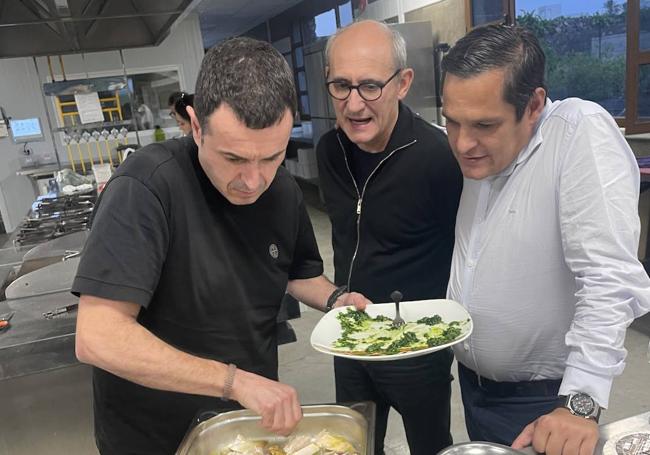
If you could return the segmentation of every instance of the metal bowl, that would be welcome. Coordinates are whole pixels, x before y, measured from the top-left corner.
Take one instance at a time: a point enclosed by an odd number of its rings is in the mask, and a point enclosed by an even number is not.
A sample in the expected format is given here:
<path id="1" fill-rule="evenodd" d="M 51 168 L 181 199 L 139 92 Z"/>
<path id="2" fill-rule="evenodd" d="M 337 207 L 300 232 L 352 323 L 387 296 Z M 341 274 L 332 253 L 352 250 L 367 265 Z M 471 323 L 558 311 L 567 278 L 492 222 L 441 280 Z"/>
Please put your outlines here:
<path id="1" fill-rule="evenodd" d="M 510 447 L 496 443 L 484 442 L 466 442 L 453 445 L 442 450 L 437 455 L 522 455 L 522 452 L 516 450 Z"/>

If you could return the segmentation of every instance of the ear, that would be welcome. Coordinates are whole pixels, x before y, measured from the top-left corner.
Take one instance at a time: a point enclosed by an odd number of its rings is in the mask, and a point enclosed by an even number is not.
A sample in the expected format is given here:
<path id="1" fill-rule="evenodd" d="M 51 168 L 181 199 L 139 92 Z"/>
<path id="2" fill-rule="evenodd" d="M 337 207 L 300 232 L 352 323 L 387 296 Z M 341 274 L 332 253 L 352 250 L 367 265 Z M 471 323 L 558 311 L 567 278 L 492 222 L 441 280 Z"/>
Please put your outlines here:
<path id="1" fill-rule="evenodd" d="M 412 68 L 406 68 L 401 71 L 399 82 L 398 97 L 399 101 L 400 100 L 404 99 L 408 93 L 414 77 L 414 72 Z"/>
<path id="2" fill-rule="evenodd" d="M 197 145 L 201 144 L 202 134 L 201 127 L 194 110 L 192 106 L 186 106 L 186 110 L 190 118 L 190 122 L 193 136 L 194 140 Z"/>
<path id="3" fill-rule="evenodd" d="M 546 92 L 544 88 L 538 86 L 534 91 L 529 102 L 528 107 L 530 115 L 530 119 L 532 124 L 536 124 L 542 113 L 545 107 L 546 96 Z"/>

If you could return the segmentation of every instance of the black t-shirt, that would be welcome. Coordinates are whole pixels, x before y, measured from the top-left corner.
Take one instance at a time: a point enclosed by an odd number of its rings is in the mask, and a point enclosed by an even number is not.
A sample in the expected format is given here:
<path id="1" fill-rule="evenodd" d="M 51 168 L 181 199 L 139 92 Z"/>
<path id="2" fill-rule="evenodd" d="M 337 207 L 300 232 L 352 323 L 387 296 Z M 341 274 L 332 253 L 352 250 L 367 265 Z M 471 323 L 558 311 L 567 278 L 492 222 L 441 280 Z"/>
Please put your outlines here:
<path id="1" fill-rule="evenodd" d="M 235 364 L 242 369 L 277 380 L 276 317 L 289 279 L 301 279 L 319 276 L 323 269 L 312 227 L 302 200 L 302 194 L 292 177 L 281 167 L 269 188 L 253 205 L 232 205 L 214 188 L 199 164 L 196 145 L 190 137 L 148 146 L 129 157 L 106 186 L 97 204 L 90 234 L 72 289 L 75 294 L 87 294 L 109 299 L 132 302 L 141 305 L 138 321 L 159 338 L 183 351 L 202 357 Z M 96 438 L 102 453 L 173 453 L 199 410 L 233 408 L 237 403 L 225 403 L 217 398 L 160 391 L 140 386 L 95 367 L 94 372 L 94 398 Z"/>
<path id="2" fill-rule="evenodd" d="M 370 175 L 378 165 L 387 155 L 386 151 L 371 153 L 363 150 L 353 143 L 350 148 L 351 168 L 360 195 L 367 180 Z"/>

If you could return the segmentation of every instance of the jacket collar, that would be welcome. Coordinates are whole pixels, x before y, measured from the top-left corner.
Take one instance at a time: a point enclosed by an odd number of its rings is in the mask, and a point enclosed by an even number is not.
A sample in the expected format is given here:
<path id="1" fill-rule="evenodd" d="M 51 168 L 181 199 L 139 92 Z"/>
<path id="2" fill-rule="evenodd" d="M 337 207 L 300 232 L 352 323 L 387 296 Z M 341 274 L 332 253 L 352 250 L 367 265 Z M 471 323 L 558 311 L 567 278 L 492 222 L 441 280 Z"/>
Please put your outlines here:
<path id="1" fill-rule="evenodd" d="M 404 146 L 415 140 L 413 128 L 414 117 L 415 115 L 407 106 L 400 101 L 398 109 L 398 118 L 390 137 L 386 147 L 384 151 L 388 151 L 389 153 L 396 149 Z M 341 128 L 337 127 L 336 133 L 347 151 L 352 144 L 352 142 Z"/>

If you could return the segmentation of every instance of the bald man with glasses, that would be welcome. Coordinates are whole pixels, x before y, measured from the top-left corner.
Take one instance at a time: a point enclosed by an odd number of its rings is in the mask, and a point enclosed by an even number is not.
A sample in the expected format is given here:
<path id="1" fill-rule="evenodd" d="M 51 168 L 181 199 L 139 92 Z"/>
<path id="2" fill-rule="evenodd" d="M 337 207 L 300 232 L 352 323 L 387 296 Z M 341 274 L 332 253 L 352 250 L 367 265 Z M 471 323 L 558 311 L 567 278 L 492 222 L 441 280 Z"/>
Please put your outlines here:
<path id="1" fill-rule="evenodd" d="M 401 290 L 405 300 L 445 298 L 454 241 L 455 218 L 462 187 L 462 176 L 443 132 L 422 119 L 401 102 L 407 94 L 414 76 L 413 70 L 407 67 L 404 38 L 384 24 L 373 21 L 362 21 L 339 30 L 330 39 L 326 48 L 328 62 L 326 86 L 336 112 L 337 128 L 323 135 L 317 147 L 320 182 L 331 223 L 336 285 L 362 293 L 375 302 L 388 302 L 392 291 Z M 377 404 L 375 454 L 383 454 L 388 415 L 391 406 L 402 415 L 411 455 L 430 455 L 451 444 L 450 423 L 451 366 L 453 355 L 449 349 L 431 354 L 399 361 L 369 362 L 335 358 L 336 394 L 338 402 L 370 400 Z"/>

